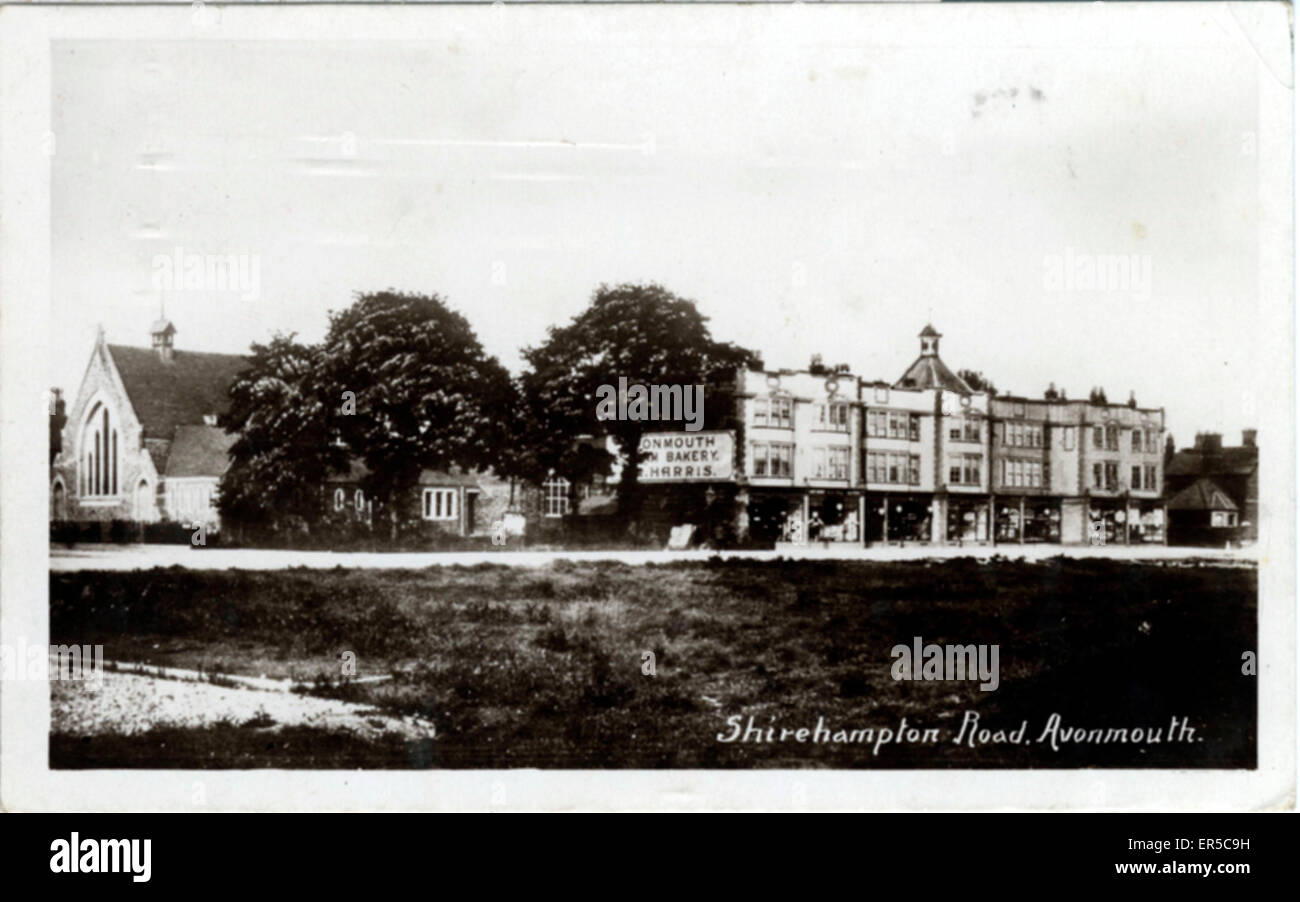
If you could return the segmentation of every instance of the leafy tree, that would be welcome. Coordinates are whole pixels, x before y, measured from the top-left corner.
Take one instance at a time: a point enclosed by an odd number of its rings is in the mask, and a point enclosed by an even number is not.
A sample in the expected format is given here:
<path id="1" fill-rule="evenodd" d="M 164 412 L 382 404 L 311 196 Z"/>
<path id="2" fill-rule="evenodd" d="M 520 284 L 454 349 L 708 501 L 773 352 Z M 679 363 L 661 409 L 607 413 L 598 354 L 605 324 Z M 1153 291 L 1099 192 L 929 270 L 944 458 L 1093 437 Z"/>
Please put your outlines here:
<path id="1" fill-rule="evenodd" d="M 400 521 L 411 509 L 421 470 L 486 469 L 503 461 L 502 448 L 512 437 L 518 405 L 515 389 L 504 367 L 485 352 L 465 317 L 450 309 L 440 297 L 389 291 L 358 295 L 350 308 L 330 314 L 330 326 L 322 348 L 322 382 L 340 413 L 332 419 L 338 434 L 352 453 L 363 460 L 370 471 L 364 487 L 389 510 L 392 537 L 396 539 Z M 354 413 L 343 407 L 346 400 L 355 399 Z"/>
<path id="2" fill-rule="evenodd" d="M 985 377 L 983 373 L 967 369 L 963 369 L 958 371 L 957 375 L 975 392 L 985 392 L 991 397 L 995 397 L 997 393 L 995 386 L 991 380 Z"/>
<path id="3" fill-rule="evenodd" d="M 681 429 L 682 423 L 636 420 L 600 420 L 596 414 L 598 388 L 617 385 L 624 376 L 630 385 L 705 385 L 704 423 L 712 427 L 728 424 L 734 413 L 734 396 L 716 388 L 730 381 L 736 367 L 758 365 L 756 353 L 713 338 L 694 302 L 677 296 L 657 284 L 600 285 L 587 308 L 566 325 L 549 329 L 546 341 L 522 352 L 529 366 L 521 381 L 530 441 L 536 449 L 535 473 L 555 472 L 576 485 L 608 469 L 609 457 L 602 449 L 576 441 L 583 436 L 612 436 L 624 462 L 619 490 L 619 508 L 624 517 L 635 516 L 638 508 L 639 443 L 644 432 Z"/>
<path id="4" fill-rule="evenodd" d="M 346 454 L 333 439 L 326 398 L 319 392 L 320 349 L 296 342 L 293 335 L 277 334 L 269 343 L 252 345 L 248 366 L 236 377 L 229 390 L 231 404 L 220 425 L 238 436 L 230 450 L 231 463 L 223 477 L 217 502 L 224 520 L 238 528 L 255 523 L 277 526 L 294 517 L 311 524 L 320 516 L 320 487 L 330 471 L 346 465 Z"/>

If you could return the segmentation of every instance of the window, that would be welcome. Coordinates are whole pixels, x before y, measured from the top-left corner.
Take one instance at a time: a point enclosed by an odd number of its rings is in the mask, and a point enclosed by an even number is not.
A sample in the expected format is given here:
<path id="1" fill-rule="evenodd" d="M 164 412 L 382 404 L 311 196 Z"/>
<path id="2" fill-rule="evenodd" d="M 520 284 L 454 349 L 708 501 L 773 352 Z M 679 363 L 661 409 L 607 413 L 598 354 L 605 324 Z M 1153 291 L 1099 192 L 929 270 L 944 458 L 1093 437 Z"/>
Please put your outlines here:
<path id="1" fill-rule="evenodd" d="M 1157 467 L 1154 465 L 1145 465 L 1144 468 L 1145 475 L 1144 484 L 1145 489 L 1149 491 L 1155 491 L 1159 490 L 1157 475 Z"/>
<path id="2" fill-rule="evenodd" d="M 1119 451 L 1119 428 L 1113 425 L 1108 425 L 1105 430 L 1106 450 Z"/>
<path id="3" fill-rule="evenodd" d="M 1130 484 L 1132 489 L 1139 490 L 1142 488 L 1142 466 L 1131 466 L 1131 480 Z M 1138 436 L 1139 434 L 1136 430 L 1133 435 Z"/>
<path id="4" fill-rule="evenodd" d="M 1105 488 L 1109 491 L 1116 491 L 1118 487 L 1118 463 L 1114 462 L 1107 462 L 1104 464 L 1105 470 Z"/>
<path id="5" fill-rule="evenodd" d="M 333 508 L 336 512 L 344 510 L 345 505 L 345 490 L 339 486 L 333 493 Z"/>
<path id="6" fill-rule="evenodd" d="M 1093 463 L 1093 480 L 1092 487 L 1098 489 L 1103 488 L 1103 468 L 1101 463 Z"/>
<path id="7" fill-rule="evenodd" d="M 1233 527 L 1237 525 L 1237 516 L 1235 512 L 1225 511 L 1211 511 L 1211 527 Z"/>
<path id="8" fill-rule="evenodd" d="M 457 519 L 457 490 L 453 488 L 425 488 L 422 493 L 423 507 L 423 519 L 448 521 Z M 555 516 L 558 514 L 551 514 L 549 505 L 550 493 L 548 488 L 547 493 L 547 516 Z M 544 488 L 550 485 L 549 481 L 544 484 Z M 564 483 L 567 490 L 567 481 L 559 480 Z"/>
<path id="9" fill-rule="evenodd" d="M 553 475 L 542 483 L 543 493 L 543 517 L 553 518 L 565 516 L 570 512 L 570 484 L 567 479 Z"/>
<path id="10" fill-rule="evenodd" d="M 1093 428 L 1093 448 L 1099 450 L 1103 448 L 1103 440 L 1104 431 L 1102 427 L 1098 426 Z"/>
<path id="11" fill-rule="evenodd" d="M 1064 427 L 1062 431 L 1062 441 L 1064 450 L 1074 450 L 1075 444 L 1075 431 L 1074 427 Z"/>
<path id="12" fill-rule="evenodd" d="M 1142 438 L 1142 431 L 1138 429 L 1133 429 L 1131 437 L 1131 451 L 1139 454 L 1142 450 L 1143 445 Z"/>
<path id="13" fill-rule="evenodd" d="M 958 421 L 954 421 L 949 429 L 949 440 L 956 442 L 969 442 L 978 443 L 981 439 L 981 429 L 979 419 L 972 417 L 963 417 Z"/>
<path id="14" fill-rule="evenodd" d="M 886 387 L 877 386 L 874 391 L 874 398 L 877 403 L 888 403 L 889 397 L 889 389 Z"/>
<path id="15" fill-rule="evenodd" d="M 849 458 L 849 449 L 846 445 L 845 446 L 819 447 L 814 449 L 814 478 L 823 479 L 848 480 Z"/>
<path id="16" fill-rule="evenodd" d="M 107 407 L 101 403 L 95 403 L 83 426 L 81 440 L 82 457 L 79 478 L 80 494 L 84 496 L 116 496 L 118 492 L 118 434 Z"/>
<path id="17" fill-rule="evenodd" d="M 901 439 L 907 439 L 909 434 L 909 414 L 902 412 L 890 412 L 888 416 L 888 429 L 890 438 Z"/>
<path id="18" fill-rule="evenodd" d="M 897 452 L 867 452 L 866 457 L 866 480 L 871 483 L 882 483 L 919 485 L 921 469 L 920 455 Z"/>
<path id="19" fill-rule="evenodd" d="M 354 507 L 359 512 L 363 510 L 365 505 L 364 492 L 359 488 L 354 491 Z"/>
<path id="20" fill-rule="evenodd" d="M 1146 449 L 1147 453 L 1158 453 L 1160 449 L 1159 446 L 1159 431 L 1149 428 L 1146 432 Z"/>
<path id="21" fill-rule="evenodd" d="M 785 397 L 755 398 L 754 407 L 754 425 L 775 428 L 792 428 L 792 402 L 790 398 Z"/>
<path id="22" fill-rule="evenodd" d="M 982 456 L 973 454 L 964 454 L 949 456 L 949 483 L 961 485 L 978 485 L 981 480 L 981 472 Z"/>
<path id="23" fill-rule="evenodd" d="M 817 429 L 844 432 L 849 432 L 849 404 L 841 402 L 818 404 L 818 420 Z"/>
<path id="24" fill-rule="evenodd" d="M 909 440 L 914 441 L 920 441 L 920 429 L 921 419 L 919 414 L 911 414 L 909 417 Z"/>
<path id="25" fill-rule="evenodd" d="M 759 477 L 790 478 L 791 470 L 793 446 L 788 444 L 770 443 L 752 443 L 752 476 Z"/>

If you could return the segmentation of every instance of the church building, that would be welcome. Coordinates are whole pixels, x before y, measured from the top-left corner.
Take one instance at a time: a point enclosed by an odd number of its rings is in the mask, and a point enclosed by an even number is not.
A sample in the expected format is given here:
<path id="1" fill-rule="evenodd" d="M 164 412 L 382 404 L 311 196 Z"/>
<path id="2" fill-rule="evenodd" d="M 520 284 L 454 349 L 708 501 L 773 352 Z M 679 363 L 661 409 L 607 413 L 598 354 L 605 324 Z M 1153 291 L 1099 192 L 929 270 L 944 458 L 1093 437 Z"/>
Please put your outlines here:
<path id="1" fill-rule="evenodd" d="M 217 526 L 216 488 L 228 465 L 228 450 L 235 439 L 216 424 L 228 405 L 227 389 L 247 361 L 240 355 L 178 351 L 174 346 L 175 328 L 168 319 L 160 319 L 152 325 L 150 348 L 108 344 L 101 327 L 76 396 L 66 413 L 60 449 L 54 460 L 51 482 L 51 519 L 62 521 L 123 520 L 149 523 L 164 519 L 191 525 Z"/>

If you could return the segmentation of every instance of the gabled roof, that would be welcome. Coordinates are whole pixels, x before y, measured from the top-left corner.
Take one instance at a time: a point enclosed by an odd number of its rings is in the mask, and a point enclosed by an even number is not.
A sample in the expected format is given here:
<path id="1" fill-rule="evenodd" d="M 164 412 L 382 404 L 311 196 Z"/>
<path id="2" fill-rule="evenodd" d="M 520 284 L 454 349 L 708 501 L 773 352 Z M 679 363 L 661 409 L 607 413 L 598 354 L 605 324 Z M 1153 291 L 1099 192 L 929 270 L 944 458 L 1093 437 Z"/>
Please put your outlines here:
<path id="1" fill-rule="evenodd" d="M 418 486 L 431 487 L 457 487 L 461 486 L 477 488 L 479 484 L 475 475 L 468 473 L 425 469 L 420 472 L 417 482 Z M 362 482 L 372 472 L 360 458 L 351 458 L 347 472 L 336 471 L 325 480 L 330 484 L 350 484 Z"/>
<path id="2" fill-rule="evenodd" d="M 221 477 L 229 466 L 229 449 L 237 437 L 216 426 L 200 425 L 181 425 L 176 428 L 166 461 L 165 474 L 167 478 L 201 477 Z"/>
<path id="3" fill-rule="evenodd" d="M 927 324 L 919 335 L 918 337 L 941 337 L 941 335 L 931 324 L 927 323 Z"/>
<path id="4" fill-rule="evenodd" d="M 1185 449 L 1177 452 L 1166 469 L 1166 475 L 1173 476 L 1200 475 L 1212 476 L 1223 475 L 1248 475 L 1258 467 L 1258 447 L 1225 447 L 1215 451 L 1206 451 L 1199 449 Z"/>
<path id="5" fill-rule="evenodd" d="M 247 359 L 239 355 L 182 351 L 174 351 L 171 360 L 164 361 L 157 350 L 109 344 L 107 348 L 122 381 L 133 409 L 142 426 L 144 438 L 171 439 L 180 425 L 203 425 L 205 415 L 225 413 L 229 403 L 228 389 L 238 373 L 247 365 Z"/>
<path id="6" fill-rule="evenodd" d="M 924 389 L 941 388 L 970 395 L 973 391 L 967 383 L 955 374 L 935 355 L 921 355 L 894 385 L 895 388 L 905 388 Z"/>
<path id="7" fill-rule="evenodd" d="M 1174 495 L 1167 503 L 1167 508 L 1171 510 L 1210 510 L 1237 511 L 1238 507 L 1232 499 L 1210 479 L 1203 477 Z"/>

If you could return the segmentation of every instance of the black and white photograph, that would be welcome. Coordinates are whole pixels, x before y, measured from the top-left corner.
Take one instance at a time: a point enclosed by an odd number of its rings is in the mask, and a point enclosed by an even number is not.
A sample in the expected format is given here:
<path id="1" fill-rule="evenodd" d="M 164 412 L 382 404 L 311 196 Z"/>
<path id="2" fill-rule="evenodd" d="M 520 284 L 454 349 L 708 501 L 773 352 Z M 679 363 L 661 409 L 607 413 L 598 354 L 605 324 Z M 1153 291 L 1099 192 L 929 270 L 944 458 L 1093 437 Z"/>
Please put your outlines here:
<path id="1" fill-rule="evenodd" d="M 1286 4 L 490 4 L 271 8 L 198 3 L 172 7 L 4 9 L 3 474 L 3 802 L 33 811 L 66 804 L 149 810 L 823 808 L 1273 808 L 1295 804 L 1293 122 L 1291 10 Z"/>

